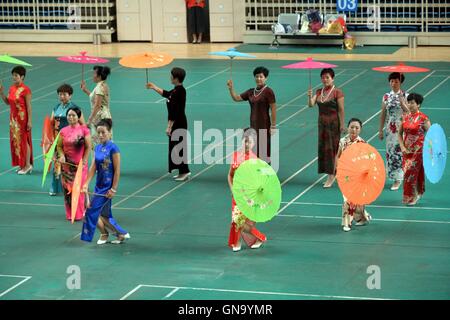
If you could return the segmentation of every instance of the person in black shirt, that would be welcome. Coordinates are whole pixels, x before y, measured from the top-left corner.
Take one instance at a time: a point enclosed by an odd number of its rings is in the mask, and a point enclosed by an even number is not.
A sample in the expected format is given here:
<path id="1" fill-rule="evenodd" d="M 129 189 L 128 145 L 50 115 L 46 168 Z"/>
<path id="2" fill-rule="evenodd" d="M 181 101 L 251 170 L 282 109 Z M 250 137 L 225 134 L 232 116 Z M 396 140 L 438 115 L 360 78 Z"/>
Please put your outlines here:
<path id="1" fill-rule="evenodd" d="M 164 90 L 158 87 L 153 83 L 149 83 L 146 85 L 148 89 L 152 89 L 162 96 L 167 99 L 168 119 L 168 124 L 166 132 L 169 138 L 169 172 L 178 168 L 179 174 L 173 177 L 177 181 L 184 181 L 188 179 L 191 173 L 188 166 L 187 151 L 187 120 L 185 112 L 186 100 L 186 91 L 183 86 L 183 82 L 186 75 L 185 69 L 179 68 L 173 68 L 171 71 L 171 83 L 176 87 L 169 91 Z"/>

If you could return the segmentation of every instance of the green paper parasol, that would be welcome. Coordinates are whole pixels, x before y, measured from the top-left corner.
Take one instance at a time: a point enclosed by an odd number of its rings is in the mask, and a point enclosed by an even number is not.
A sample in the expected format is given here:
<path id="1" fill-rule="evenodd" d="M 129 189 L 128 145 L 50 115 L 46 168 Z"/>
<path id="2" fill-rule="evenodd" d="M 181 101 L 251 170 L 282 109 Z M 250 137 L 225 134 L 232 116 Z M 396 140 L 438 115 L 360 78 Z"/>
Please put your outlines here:
<path id="1" fill-rule="evenodd" d="M 3 62 L 17 65 L 28 66 L 32 66 L 32 65 L 26 62 L 10 56 L 6 54 L 0 56 L 0 62 Z"/>
<path id="2" fill-rule="evenodd" d="M 238 207 L 243 214 L 249 219 L 256 222 L 265 222 L 270 220 L 277 214 L 281 201 L 281 186 L 278 177 L 272 167 L 262 160 L 258 159 L 250 159 L 243 162 L 236 171 L 233 180 L 232 193 Z"/>

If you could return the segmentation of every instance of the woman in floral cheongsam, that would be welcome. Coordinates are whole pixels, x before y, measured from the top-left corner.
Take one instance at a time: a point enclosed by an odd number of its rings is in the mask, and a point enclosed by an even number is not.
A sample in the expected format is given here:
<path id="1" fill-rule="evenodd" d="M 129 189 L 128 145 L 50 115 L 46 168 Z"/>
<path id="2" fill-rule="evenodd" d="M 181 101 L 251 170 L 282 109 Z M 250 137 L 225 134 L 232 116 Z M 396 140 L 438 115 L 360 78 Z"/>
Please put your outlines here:
<path id="1" fill-rule="evenodd" d="M 384 95 L 382 100 L 379 133 L 380 140 L 384 139 L 383 129 L 385 125 L 386 151 L 388 178 L 394 181 L 391 190 L 398 190 L 403 179 L 402 160 L 402 153 L 397 135 L 401 124 L 403 115 L 409 111 L 406 101 L 407 93 L 401 90 L 401 85 L 404 81 L 405 78 L 403 74 L 397 73 L 391 73 L 388 78 L 392 90 Z"/>
<path id="2" fill-rule="evenodd" d="M 412 93 L 407 97 L 410 113 L 403 116 L 403 121 L 399 130 L 398 137 L 403 156 L 404 185 L 403 198 L 403 203 L 409 205 L 415 205 L 422 196 L 425 190 L 425 183 L 423 163 L 423 150 L 425 135 L 431 125 L 429 118 L 419 110 L 424 98 L 420 94 Z"/>

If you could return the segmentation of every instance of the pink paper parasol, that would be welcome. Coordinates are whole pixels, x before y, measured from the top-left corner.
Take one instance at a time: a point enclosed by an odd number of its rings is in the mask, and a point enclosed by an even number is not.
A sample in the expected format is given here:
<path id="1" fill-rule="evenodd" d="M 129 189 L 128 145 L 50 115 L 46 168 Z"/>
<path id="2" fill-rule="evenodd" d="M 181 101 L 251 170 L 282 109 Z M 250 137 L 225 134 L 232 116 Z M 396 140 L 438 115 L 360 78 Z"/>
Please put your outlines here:
<path id="1" fill-rule="evenodd" d="M 388 66 L 376 67 L 372 68 L 372 70 L 382 72 L 392 72 L 407 73 L 411 73 L 426 72 L 430 71 L 429 69 L 412 66 L 405 65 L 404 63 L 399 63 L 396 65 Z"/>
<path id="2" fill-rule="evenodd" d="M 311 87 L 311 69 L 315 69 L 332 68 L 337 67 L 337 65 L 330 64 L 313 60 L 313 58 L 309 57 L 308 57 L 306 61 L 299 62 L 292 64 L 287 65 L 282 67 L 282 68 L 289 69 L 308 69 L 309 71 L 309 77 L 310 89 Z"/>
<path id="3" fill-rule="evenodd" d="M 87 64 L 100 64 L 107 63 L 110 61 L 109 60 L 97 57 L 90 56 L 86 56 L 87 52 L 83 51 L 84 52 L 80 52 L 80 56 L 65 56 L 57 58 L 60 61 L 71 63 L 75 63 L 82 64 L 82 80 L 84 80 L 84 65 Z"/>

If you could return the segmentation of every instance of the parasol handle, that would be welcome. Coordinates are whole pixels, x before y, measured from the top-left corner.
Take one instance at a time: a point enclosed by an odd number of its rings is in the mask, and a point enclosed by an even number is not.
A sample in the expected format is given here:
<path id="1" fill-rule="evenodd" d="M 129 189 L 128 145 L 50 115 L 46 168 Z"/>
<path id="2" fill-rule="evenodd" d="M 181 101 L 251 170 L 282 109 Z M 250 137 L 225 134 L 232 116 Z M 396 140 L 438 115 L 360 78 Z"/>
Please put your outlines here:
<path id="1" fill-rule="evenodd" d="M 78 165 L 67 162 L 62 163 L 58 161 L 56 162 L 59 162 L 61 164 L 70 165 L 68 166 L 78 167 Z"/>
<path id="2" fill-rule="evenodd" d="M 149 81 L 148 76 L 148 70 L 146 67 L 146 85 Z"/>
<path id="3" fill-rule="evenodd" d="M 95 193 L 91 192 L 86 192 L 86 194 L 97 196 L 107 197 L 105 196 L 107 195 Z"/>
<path id="4" fill-rule="evenodd" d="M 309 89 L 312 89 L 312 85 L 311 74 L 311 69 L 309 69 Z"/>
<path id="5" fill-rule="evenodd" d="M 230 80 L 232 80 L 232 71 L 233 61 L 233 57 L 230 57 Z"/>

